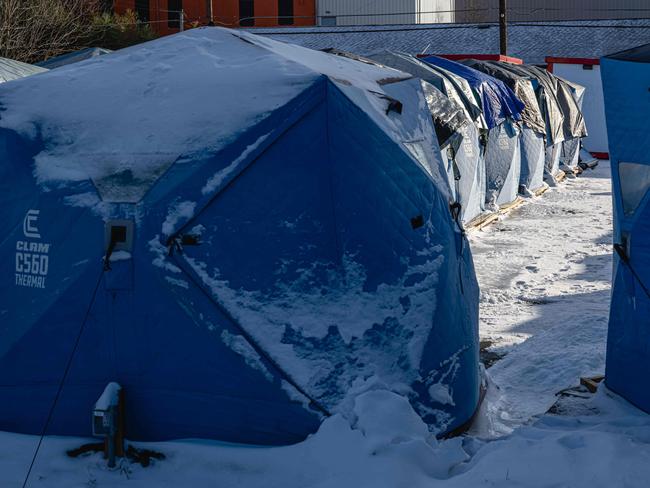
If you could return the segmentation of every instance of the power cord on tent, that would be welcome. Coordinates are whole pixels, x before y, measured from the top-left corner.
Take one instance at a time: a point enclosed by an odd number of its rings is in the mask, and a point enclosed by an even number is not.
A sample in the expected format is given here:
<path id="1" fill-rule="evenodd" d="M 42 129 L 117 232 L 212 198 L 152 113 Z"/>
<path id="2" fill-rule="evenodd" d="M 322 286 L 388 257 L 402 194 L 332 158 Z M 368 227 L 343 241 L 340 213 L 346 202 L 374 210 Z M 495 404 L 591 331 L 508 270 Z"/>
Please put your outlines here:
<path id="1" fill-rule="evenodd" d="M 37 446 L 35 450 L 27 473 L 21 488 L 26 488 L 29 479 L 44 438 L 46 434 L 64 385 L 72 365 L 73 360 L 81 339 L 91 309 L 96 297 L 105 270 L 103 269 L 93 291 L 92 296 L 80 327 L 73 347 L 69 357 L 63 374 L 59 383 L 55 397 L 51 406 L 45 423 L 40 436 Z"/>
<path id="2" fill-rule="evenodd" d="M 614 249 L 623 263 L 626 265 L 645 293 L 650 300 L 650 289 L 647 287 L 645 285 L 630 263 L 630 259 L 623 245 L 618 243 L 614 245 Z"/>

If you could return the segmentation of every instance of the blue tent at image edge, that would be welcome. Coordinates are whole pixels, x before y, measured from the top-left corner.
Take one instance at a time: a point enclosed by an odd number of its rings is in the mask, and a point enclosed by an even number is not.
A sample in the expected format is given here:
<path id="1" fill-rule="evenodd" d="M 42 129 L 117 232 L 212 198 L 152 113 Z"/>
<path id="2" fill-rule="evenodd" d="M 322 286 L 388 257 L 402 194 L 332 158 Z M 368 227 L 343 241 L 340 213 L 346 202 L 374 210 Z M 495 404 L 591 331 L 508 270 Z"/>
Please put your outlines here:
<path id="1" fill-rule="evenodd" d="M 450 215 L 451 192 L 420 80 L 403 73 L 235 31 L 203 27 L 0 86 L 0 318 L 0 430 L 41 434 L 69 360 L 70 368 L 46 434 L 89 436 L 91 408 L 109 381 L 121 384 L 125 393 L 126 437 L 146 441 L 180 438 L 209 438 L 232 442 L 275 446 L 297 442 L 316 431 L 325 416 L 352 411 L 355 393 L 380 387 L 404 394 L 433 431 L 443 435 L 469 421 L 479 404 L 478 287 L 467 240 Z M 107 96 L 106 85 L 119 87 Z"/>
<path id="2" fill-rule="evenodd" d="M 650 112 L 650 44 L 602 58 L 601 62 L 611 160 L 614 213 L 614 241 L 616 250 L 607 348 L 606 385 L 646 412 L 650 412 L 650 304 L 650 124 L 648 116 Z"/>
<path id="3" fill-rule="evenodd" d="M 494 209 L 501 205 L 508 204 L 517 199 L 521 168 L 521 157 L 519 145 L 519 129 L 517 124 L 525 107 L 510 88 L 500 80 L 457 62 L 435 56 L 421 58 L 426 62 L 451 72 L 467 80 L 481 104 L 488 131 L 485 147 L 485 162 L 487 186 L 486 203 Z"/>

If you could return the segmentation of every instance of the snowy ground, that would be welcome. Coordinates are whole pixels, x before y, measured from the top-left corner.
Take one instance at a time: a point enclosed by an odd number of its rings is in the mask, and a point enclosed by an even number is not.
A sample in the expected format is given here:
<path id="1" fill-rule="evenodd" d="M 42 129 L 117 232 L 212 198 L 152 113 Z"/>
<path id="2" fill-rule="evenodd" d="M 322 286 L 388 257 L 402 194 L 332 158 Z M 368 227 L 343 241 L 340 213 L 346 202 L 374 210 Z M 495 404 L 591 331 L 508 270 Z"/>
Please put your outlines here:
<path id="1" fill-rule="evenodd" d="M 510 486 L 515 487 L 643 487 L 650 478 L 650 419 L 602 387 L 595 396 L 562 400 L 562 415 L 545 414 L 561 389 L 577 384 L 580 376 L 603 372 L 611 266 L 611 214 L 609 168 L 603 164 L 598 170 L 565 184 L 532 201 L 489 229 L 470 236 L 482 289 L 481 318 L 482 338 L 493 343 L 492 350 L 507 355 L 488 370 L 491 386 L 483 408 L 482 420 L 467 437 L 438 442 L 432 437 L 404 399 L 388 392 L 369 392 L 357 399 L 354 419 L 346 420 L 338 416 L 326 420 L 318 433 L 299 445 L 273 449 L 226 445 L 217 442 L 187 441 L 145 445 L 167 456 L 146 469 L 124 461 L 116 470 L 108 470 L 98 454 L 70 460 L 63 452 L 86 441 L 79 439 L 46 437 L 28 486 L 41 487 L 174 487 L 357 488 Z M 21 486 L 37 438 L 0 433 L 0 487 Z"/>
<path id="2" fill-rule="evenodd" d="M 555 402 L 555 392 L 578 383 L 580 376 L 604 374 L 605 350 L 612 268 L 611 259 L 612 242 L 611 183 L 608 163 L 602 164 L 594 171 L 589 171 L 578 179 L 569 179 L 515 211 L 502 221 L 470 236 L 477 273 L 482 292 L 480 333 L 482 340 L 493 342 L 492 350 L 509 353 L 489 370 L 490 377 L 500 389 L 497 395 L 489 394 L 486 406 L 490 414 L 478 430 L 483 436 L 504 433 L 536 414 L 544 412 Z"/>

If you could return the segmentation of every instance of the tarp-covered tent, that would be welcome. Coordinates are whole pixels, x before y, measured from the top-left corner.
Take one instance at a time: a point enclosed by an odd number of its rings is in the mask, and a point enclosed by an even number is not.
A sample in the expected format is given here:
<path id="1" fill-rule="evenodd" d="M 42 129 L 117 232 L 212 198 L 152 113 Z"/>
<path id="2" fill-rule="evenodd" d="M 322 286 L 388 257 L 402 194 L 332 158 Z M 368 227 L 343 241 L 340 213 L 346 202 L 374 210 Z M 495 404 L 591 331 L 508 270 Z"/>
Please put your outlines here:
<path id="1" fill-rule="evenodd" d="M 563 140 L 561 145 L 556 145 L 553 149 L 552 155 L 548 160 L 551 173 L 554 176 L 559 169 L 562 155 L 565 150 L 565 145 L 574 139 L 580 139 L 587 135 L 586 127 L 582 113 L 578 106 L 573 92 L 573 88 L 565 81 L 541 68 L 531 65 L 530 70 L 538 73 L 541 77 L 545 77 L 554 88 L 556 98 L 562 113 L 562 121 Z"/>
<path id="2" fill-rule="evenodd" d="M 562 147 L 562 152 L 560 160 L 561 168 L 570 171 L 574 171 L 579 162 L 579 156 L 582 139 L 587 136 L 586 126 L 582 110 L 582 106 L 584 101 L 585 87 L 575 83 L 556 76 L 559 82 L 568 89 L 575 103 L 572 111 L 577 111 L 575 118 L 577 124 L 574 125 L 572 133 L 565 137 Z"/>
<path id="3" fill-rule="evenodd" d="M 485 161 L 487 186 L 486 195 L 486 202 L 490 208 L 497 208 L 501 205 L 510 203 L 516 200 L 518 195 L 521 164 L 521 157 L 519 147 L 519 131 L 517 123 L 525 106 L 503 82 L 481 72 L 457 62 L 433 56 L 422 58 L 427 63 L 440 67 L 464 78 L 472 88 L 475 96 L 480 101 L 488 131 L 485 148 Z"/>
<path id="4" fill-rule="evenodd" d="M 491 62 L 467 59 L 463 63 L 502 81 L 514 92 L 518 99 L 524 103 L 525 107 L 521 114 L 522 125 L 520 135 L 521 167 L 519 190 L 520 194 L 529 195 L 544 187 L 545 142 L 546 128 L 545 120 L 539 105 L 531 77 L 515 73 L 505 68 L 499 62 Z"/>
<path id="5" fill-rule="evenodd" d="M 453 118 L 455 125 L 447 127 L 447 131 L 453 131 L 453 135 L 446 138 L 440 134 L 441 130 L 436 128 L 443 158 L 446 163 L 448 178 L 455 197 L 461 206 L 460 217 L 463 223 L 469 223 L 484 213 L 486 185 L 485 167 L 480 144 L 479 131 L 474 123 L 471 109 L 464 101 L 465 97 L 454 84 L 454 80 L 427 64 L 410 55 L 385 51 L 370 55 L 371 59 L 382 64 L 411 74 L 425 81 L 431 89 L 425 89 L 432 113 L 440 112 L 439 118 Z M 442 100 L 437 97 L 438 93 L 442 95 Z M 435 87 L 440 87 L 444 92 Z"/>
<path id="6" fill-rule="evenodd" d="M 451 194 L 420 81 L 402 73 L 236 31 L 203 27 L 123 50 L 109 56 L 0 87 L 0 314 L 0 429 L 40 434 L 69 360 L 70 364 L 47 434 L 89 435 L 91 407 L 109 380 L 121 383 L 126 395 L 126 436 L 145 440 L 197 437 L 270 445 L 297 442 L 316 430 L 323 415 L 349 412 L 356 393 L 377 387 L 399 391 L 434 429 L 442 434 L 465 423 L 474 413 L 479 399 L 478 332 L 478 290 L 468 243 L 450 213 Z M 121 86 L 109 99 L 102 96 L 110 82 Z"/>
<path id="7" fill-rule="evenodd" d="M 90 47 L 53 57 L 41 62 L 37 63 L 38 66 L 48 69 L 53 69 L 72 64 L 99 56 L 111 53 L 112 51 L 108 49 L 97 47 Z"/>
<path id="8" fill-rule="evenodd" d="M 612 172 L 612 187 L 614 198 L 614 227 L 615 257 L 607 349 L 606 382 L 608 387 L 645 411 L 650 412 L 650 337 L 650 133 L 648 81 L 650 77 L 650 44 L 603 58 L 601 63 Z"/>
<path id="9" fill-rule="evenodd" d="M 523 76 L 530 76 L 534 83 L 539 105 L 544 115 L 547 127 L 546 136 L 545 175 L 548 181 L 553 183 L 559 172 L 559 167 L 562 144 L 564 140 L 564 116 L 557 95 L 557 84 L 553 77 L 546 71 L 530 65 L 515 65 L 507 63 L 499 63 L 503 68 Z"/>
<path id="10" fill-rule="evenodd" d="M 35 74 L 47 71 L 47 69 L 10 59 L 0 57 L 0 83 L 2 83 L 29 76 Z"/>

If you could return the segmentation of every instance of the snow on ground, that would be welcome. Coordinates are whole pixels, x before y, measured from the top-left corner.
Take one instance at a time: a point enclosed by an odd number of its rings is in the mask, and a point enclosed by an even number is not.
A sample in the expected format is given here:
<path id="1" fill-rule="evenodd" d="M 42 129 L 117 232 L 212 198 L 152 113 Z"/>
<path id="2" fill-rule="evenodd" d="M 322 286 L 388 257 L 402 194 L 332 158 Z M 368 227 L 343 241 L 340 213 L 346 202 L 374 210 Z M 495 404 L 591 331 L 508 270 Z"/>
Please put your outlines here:
<path id="1" fill-rule="evenodd" d="M 604 374 L 605 348 L 610 296 L 612 240 L 611 184 L 609 163 L 601 163 L 596 170 L 586 172 L 583 177 L 568 180 L 518 209 L 502 221 L 470 236 L 481 292 L 480 321 L 480 339 L 494 343 L 491 349 L 508 353 L 502 361 L 496 363 L 489 371 L 492 382 L 500 388 L 498 395 L 491 391 L 486 403 L 488 421 L 480 425 L 476 431 L 484 435 L 504 433 L 536 414 L 544 412 L 555 402 L 555 392 L 578 383 L 580 376 Z"/>
<path id="2" fill-rule="evenodd" d="M 468 436 L 437 442 L 403 397 L 384 391 L 371 391 L 357 397 L 351 419 L 337 415 L 325 421 L 318 433 L 298 445 L 278 448 L 263 448 L 194 440 L 137 445 L 164 453 L 167 458 L 147 468 L 124 461 L 110 471 L 98 453 L 71 460 L 64 452 L 90 440 L 46 437 L 27 486 L 34 487 L 230 487 L 271 488 L 522 487 L 644 487 L 650 477 L 650 418 L 602 387 L 594 397 L 564 399 L 562 415 L 544 414 L 556 399 L 555 392 L 577 383 L 580 375 L 603 372 L 611 265 L 611 214 L 609 168 L 606 164 L 535 199 L 487 230 L 470 236 L 482 291 L 481 315 L 482 339 L 493 341 L 493 348 L 507 355 L 488 370 L 491 383 L 480 421 Z M 0 487 L 21 486 L 38 438 L 0 432 Z"/>

